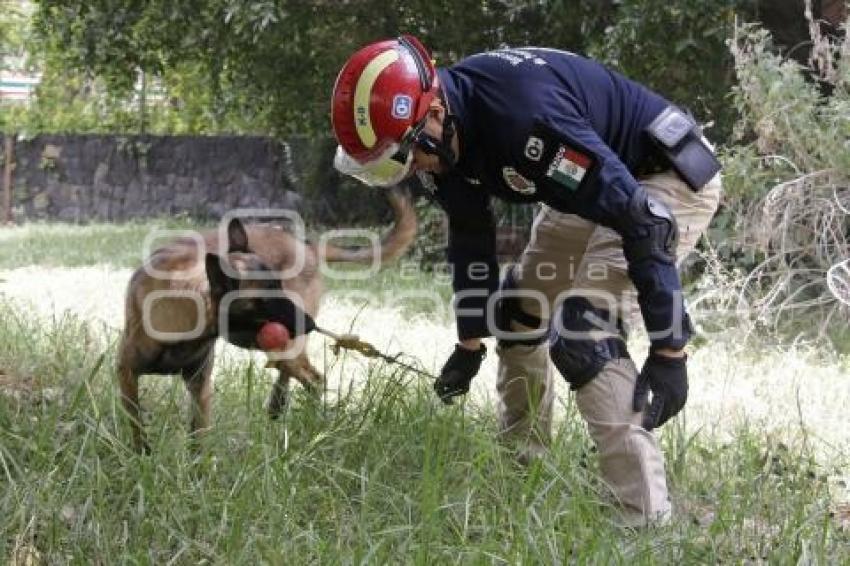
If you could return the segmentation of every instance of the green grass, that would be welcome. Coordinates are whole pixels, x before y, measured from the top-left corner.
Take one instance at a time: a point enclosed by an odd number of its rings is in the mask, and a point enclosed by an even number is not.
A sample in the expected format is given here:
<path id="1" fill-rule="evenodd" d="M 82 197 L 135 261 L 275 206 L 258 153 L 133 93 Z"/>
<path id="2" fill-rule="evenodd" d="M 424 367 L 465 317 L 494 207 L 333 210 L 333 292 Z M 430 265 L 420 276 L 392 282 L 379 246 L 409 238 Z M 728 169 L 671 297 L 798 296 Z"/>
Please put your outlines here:
<path id="1" fill-rule="evenodd" d="M 154 231 L 209 229 L 215 225 L 203 225 L 179 218 L 121 224 L 94 224 L 85 226 L 62 223 L 31 223 L 14 227 L 0 227 L 0 270 L 38 265 L 45 268 L 78 267 L 94 265 L 107 265 L 113 268 L 137 268 L 144 261 L 144 241 Z M 424 273 L 417 270 L 415 265 L 408 263 L 409 269 L 384 269 L 369 277 L 356 278 L 325 276 L 325 284 L 329 291 L 366 291 L 378 296 L 385 291 L 393 294 L 423 290 L 435 291 L 447 305 L 451 295 L 451 281 L 446 274 Z M 343 274 L 365 273 L 366 267 L 332 264 L 332 269 Z M 429 308 L 427 300 L 408 300 L 405 308 L 415 311 Z M 155 239 L 154 244 L 165 243 L 166 239 Z"/>
<path id="2" fill-rule="evenodd" d="M 142 396 L 153 453 L 142 457 L 131 451 L 114 386 L 114 345 L 73 316 L 42 323 L 31 318 L 24 310 L 6 303 L 0 308 L 0 423 L 0 562 L 16 548 L 35 549 L 47 563 L 173 564 L 500 563 L 722 563 L 747 561 L 841 563 L 850 561 L 850 536 L 830 518 L 830 494 L 824 476 L 834 471 L 821 468 L 803 451 L 787 448 L 756 430 L 742 429 L 731 443 L 700 435 L 690 438 L 668 426 L 663 437 L 678 516 L 673 526 L 636 534 L 616 528 L 584 429 L 574 413 L 560 424 L 551 455 L 527 469 L 518 467 L 493 438 L 496 426 L 490 411 L 438 405 L 425 382 L 376 366 L 364 386 L 320 403 L 297 393 L 285 418 L 270 423 L 263 407 L 272 377 L 251 364 L 230 362 L 216 383 L 215 426 L 198 454 L 189 448 L 185 432 L 186 408 L 180 379 L 149 376 L 143 382 Z"/>
<path id="3" fill-rule="evenodd" d="M 436 402 L 427 382 L 384 366 L 374 366 L 362 385 L 315 402 L 294 388 L 293 403 L 284 419 L 270 422 L 263 409 L 273 376 L 248 362 L 225 361 L 216 384 L 215 425 L 198 453 L 192 450 L 186 434 L 186 398 L 179 378 L 148 376 L 141 385 L 152 456 L 138 456 L 131 450 L 114 383 L 114 336 L 72 315 L 38 321 L 27 307 L 0 301 L 0 564 L 21 548 L 35 551 L 47 563 L 171 564 L 432 563 L 715 563 L 769 561 L 773 563 L 850 563 L 850 534 L 837 526 L 828 476 L 841 475 L 848 462 L 819 465 L 805 447 L 788 447 L 755 427 L 741 427 L 730 442 L 701 433 L 688 437 L 680 423 L 665 427 L 663 439 L 677 518 L 672 526 L 638 533 L 618 529 L 584 426 L 571 406 L 559 426 L 550 456 L 528 468 L 521 468 L 495 439 L 496 425 L 491 408 L 445 407 Z M 79 226 L 35 224 L 0 231 L 0 270 L 25 266 L 62 267 L 109 264 L 117 268 L 136 267 L 141 260 L 141 243 L 154 224 L 175 230 L 191 227 L 180 220 L 145 224 Z M 330 290 L 374 293 L 427 290 L 448 298 L 451 289 L 446 278 L 427 274 L 409 276 L 394 268 L 360 281 L 325 280 Z M 412 312 L 428 310 L 425 302 L 406 305 Z"/>
<path id="4" fill-rule="evenodd" d="M 382 269 L 370 277 L 361 279 L 349 279 L 345 277 L 337 277 L 336 273 L 364 273 L 362 266 L 333 265 L 334 274 L 325 274 L 324 281 L 326 290 L 338 297 L 349 296 L 353 302 L 362 302 L 381 306 L 391 304 L 400 307 L 405 314 L 413 315 L 424 313 L 434 313 L 434 303 L 438 300 L 441 307 L 451 304 L 452 292 L 451 279 L 446 273 L 420 270 L 418 263 L 409 261 L 407 267 Z"/>
<path id="5" fill-rule="evenodd" d="M 115 268 L 134 268 L 140 266 L 143 259 L 143 244 L 147 235 L 154 229 L 171 230 L 197 229 L 198 225 L 185 219 L 164 219 L 160 221 L 135 222 L 120 224 L 96 224 L 84 226 L 62 223 L 45 223 L 35 222 L 13 227 L 0 227 L 0 270 L 35 265 L 42 267 L 77 267 L 98 264 L 110 265 Z"/>

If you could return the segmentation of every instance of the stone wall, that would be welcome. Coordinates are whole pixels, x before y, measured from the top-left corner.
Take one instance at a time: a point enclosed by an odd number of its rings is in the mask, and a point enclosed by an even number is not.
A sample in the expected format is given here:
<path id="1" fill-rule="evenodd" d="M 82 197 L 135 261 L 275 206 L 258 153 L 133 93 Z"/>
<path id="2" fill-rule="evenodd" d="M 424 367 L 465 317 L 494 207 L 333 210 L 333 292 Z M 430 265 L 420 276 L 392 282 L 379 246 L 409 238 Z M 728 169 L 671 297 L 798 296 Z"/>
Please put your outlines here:
<path id="1" fill-rule="evenodd" d="M 92 135 L 41 135 L 30 140 L 15 140 L 12 209 L 14 221 L 43 220 L 74 222 L 105 221 L 120 222 L 136 219 L 168 217 L 182 215 L 200 219 L 216 219 L 235 208 L 288 209 L 298 211 L 309 225 L 334 227 L 385 224 L 391 220 L 391 212 L 379 189 L 370 188 L 337 174 L 332 165 L 335 143 L 329 139 L 294 138 L 285 142 L 263 137 L 123 136 Z M 500 227 L 496 243 L 503 257 L 515 257 L 525 244 L 532 215 L 531 207 L 510 207 L 496 204 Z M 414 191 L 422 195 L 425 189 L 413 186 Z M 4 154 L 0 150 L 0 173 Z"/>
<path id="2" fill-rule="evenodd" d="M 15 140 L 13 188 L 13 213 L 16 220 L 121 221 L 139 218 L 185 215 L 201 218 L 218 218 L 233 208 L 275 208 L 296 209 L 327 223 L 379 220 L 385 216 L 385 205 L 362 198 L 362 189 L 352 187 L 332 170 L 327 140 L 312 141 L 305 138 L 285 142 L 263 137 L 237 137 L 58 135 L 43 135 L 29 140 Z"/>

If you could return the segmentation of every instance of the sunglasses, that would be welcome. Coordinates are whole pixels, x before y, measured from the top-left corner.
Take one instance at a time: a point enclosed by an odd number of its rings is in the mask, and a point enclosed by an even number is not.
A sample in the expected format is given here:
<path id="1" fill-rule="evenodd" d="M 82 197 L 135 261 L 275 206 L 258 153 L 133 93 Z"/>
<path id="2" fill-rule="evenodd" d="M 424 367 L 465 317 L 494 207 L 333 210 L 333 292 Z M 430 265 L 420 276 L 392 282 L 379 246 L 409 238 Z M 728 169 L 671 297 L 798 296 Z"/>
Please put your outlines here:
<path id="1" fill-rule="evenodd" d="M 437 141 L 423 131 L 427 121 L 427 115 L 410 129 L 405 135 L 399 143 L 397 151 L 391 155 L 391 159 L 402 164 L 406 163 L 414 146 L 418 147 L 427 154 L 434 155 L 439 155 Z"/>

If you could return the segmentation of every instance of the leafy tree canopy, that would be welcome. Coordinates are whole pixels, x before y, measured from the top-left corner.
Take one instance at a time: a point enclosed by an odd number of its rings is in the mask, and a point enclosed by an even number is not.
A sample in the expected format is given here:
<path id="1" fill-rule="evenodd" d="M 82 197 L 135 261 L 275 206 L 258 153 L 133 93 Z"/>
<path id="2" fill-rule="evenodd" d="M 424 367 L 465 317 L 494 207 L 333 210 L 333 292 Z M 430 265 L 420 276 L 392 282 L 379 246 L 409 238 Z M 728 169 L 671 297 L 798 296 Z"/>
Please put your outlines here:
<path id="1" fill-rule="evenodd" d="M 503 46 L 542 45 L 589 53 L 618 67 L 710 119 L 722 110 L 717 93 L 728 87 L 730 78 L 724 44 L 734 8 L 743 2 L 734 0 L 451 0 L 413 0 L 395 5 L 377 0 L 113 0 L 38 0 L 35 22 L 41 48 L 65 69 L 79 69 L 103 80 L 112 93 L 130 94 L 141 72 L 160 79 L 174 102 L 194 118 L 188 129 L 260 131 L 280 135 L 327 132 L 330 89 L 337 72 L 354 48 L 376 39 L 406 32 L 420 36 L 434 51 L 439 64 L 448 64 L 470 53 Z"/>

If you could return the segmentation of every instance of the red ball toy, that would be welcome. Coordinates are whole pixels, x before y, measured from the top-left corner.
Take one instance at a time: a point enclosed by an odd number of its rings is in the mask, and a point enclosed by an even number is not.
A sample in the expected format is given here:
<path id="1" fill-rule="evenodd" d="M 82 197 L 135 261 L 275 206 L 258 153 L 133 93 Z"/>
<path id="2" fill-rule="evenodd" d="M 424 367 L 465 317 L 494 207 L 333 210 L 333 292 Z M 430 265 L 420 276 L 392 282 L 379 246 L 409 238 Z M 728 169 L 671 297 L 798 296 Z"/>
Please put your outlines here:
<path id="1" fill-rule="evenodd" d="M 267 351 L 282 350 L 287 346 L 291 338 L 290 332 L 283 324 L 276 322 L 266 322 L 259 331 L 256 338 L 256 342 L 262 350 Z"/>

